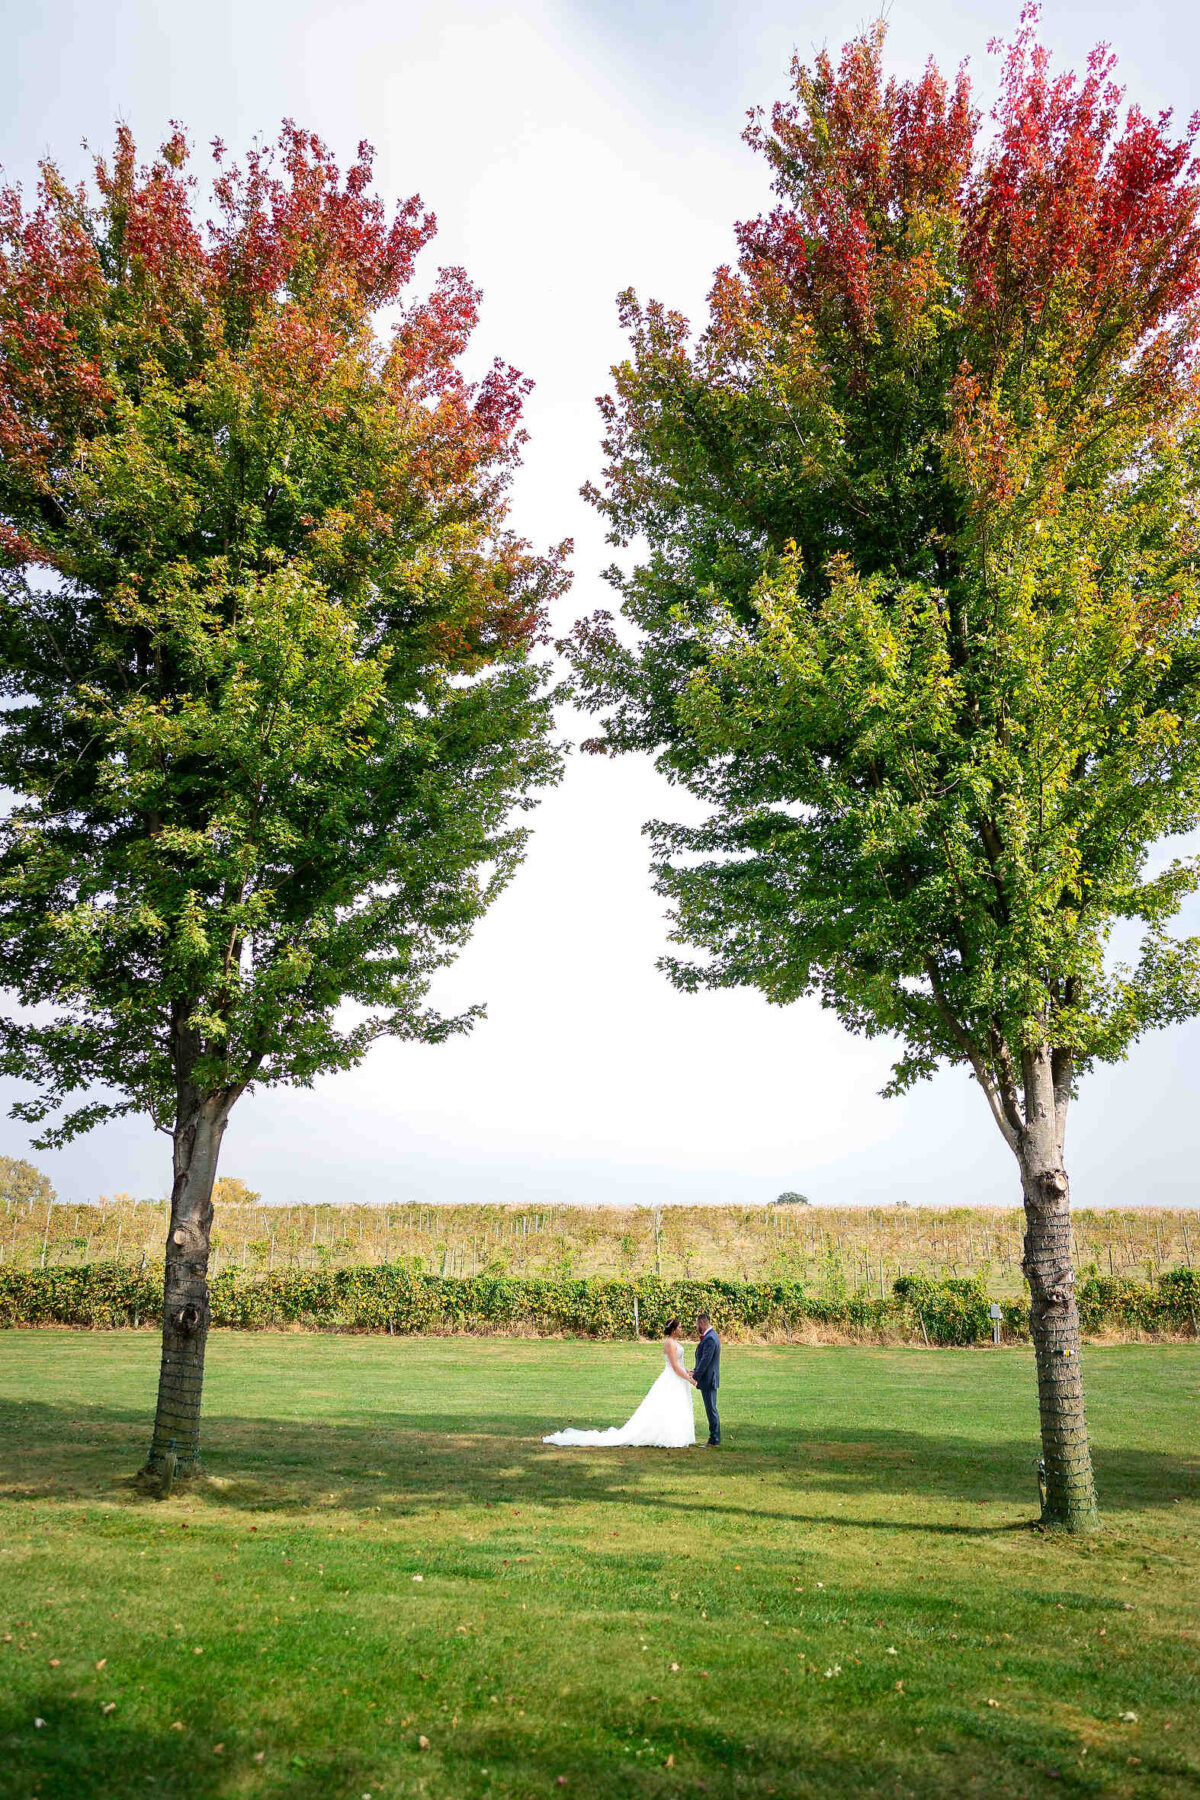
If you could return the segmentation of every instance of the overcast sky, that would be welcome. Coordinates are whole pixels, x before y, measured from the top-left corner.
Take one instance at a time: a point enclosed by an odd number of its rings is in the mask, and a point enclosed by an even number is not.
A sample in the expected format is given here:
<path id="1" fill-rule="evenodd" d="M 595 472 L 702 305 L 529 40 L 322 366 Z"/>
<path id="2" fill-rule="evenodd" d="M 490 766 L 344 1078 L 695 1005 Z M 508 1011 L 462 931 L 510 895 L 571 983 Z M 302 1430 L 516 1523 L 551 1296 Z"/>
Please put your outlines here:
<path id="1" fill-rule="evenodd" d="M 161 0 L 0 0 L 5 79 L 0 165 L 28 184 L 46 152 L 75 176 L 86 168 L 81 138 L 103 147 L 121 117 L 149 150 L 177 118 L 200 145 L 218 134 L 235 150 L 291 115 L 347 156 L 363 136 L 376 145 L 378 188 L 391 198 L 418 191 L 440 220 L 425 266 L 463 262 L 487 296 L 475 354 L 480 367 L 499 353 L 537 381 L 527 417 L 532 437 L 514 500 L 518 527 L 543 543 L 574 535 L 576 582 L 558 623 L 607 602 L 599 574 L 610 554 L 577 488 L 597 466 L 596 398 L 620 349 L 613 297 L 627 284 L 700 317 L 711 270 L 731 255 L 733 220 L 755 214 L 767 199 L 763 167 L 739 141 L 746 110 L 783 93 L 791 51 L 838 46 L 872 15 L 858 4 L 802 6 L 663 0 L 489 6 L 480 0 L 210 0 L 192 7 Z M 1015 1167 L 970 1082 L 949 1072 L 903 1101 L 881 1101 L 888 1049 L 852 1038 L 814 1003 L 775 1010 L 753 993 L 677 996 L 655 970 L 665 931 L 647 876 L 642 821 L 679 805 L 649 767 L 573 758 L 564 785 L 539 809 L 527 865 L 433 997 L 448 1010 L 482 999 L 489 1013 L 470 1038 L 438 1047 L 380 1045 L 361 1068 L 303 1091 L 271 1090 L 240 1102 L 226 1138 L 223 1166 L 275 1201 L 764 1201 L 791 1187 L 825 1203 L 1011 1203 L 1018 1198 Z M 1068 1148 L 1076 1204 L 1194 1204 L 1200 1026 L 1147 1040 L 1123 1066 L 1091 1077 L 1075 1110 Z M 1139 5 L 1047 5 L 1044 34 L 1058 57 L 1078 63 L 1097 36 L 1114 43 L 1131 99 L 1186 116 L 1200 105 L 1195 8 L 1181 0 Z M 995 80 L 987 40 L 1014 29 L 1017 5 L 898 4 L 891 9 L 890 56 L 899 72 L 914 73 L 931 53 L 947 68 L 969 57 L 986 98 Z M 55 1155 L 38 1154 L 65 1199 L 169 1188 L 170 1143 L 136 1122 L 119 1122 Z M 0 1149 L 24 1154 L 27 1134 L 0 1122 Z"/>

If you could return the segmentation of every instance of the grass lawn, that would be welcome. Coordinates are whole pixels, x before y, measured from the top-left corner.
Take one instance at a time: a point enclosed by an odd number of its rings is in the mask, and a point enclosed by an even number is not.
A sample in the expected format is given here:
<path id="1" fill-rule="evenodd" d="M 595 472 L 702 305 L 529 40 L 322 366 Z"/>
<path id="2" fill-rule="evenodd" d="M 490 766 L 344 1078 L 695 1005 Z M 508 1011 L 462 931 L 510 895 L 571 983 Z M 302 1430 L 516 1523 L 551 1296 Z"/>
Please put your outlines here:
<path id="1" fill-rule="evenodd" d="M 655 1346 L 221 1333 L 210 1341 L 204 1489 L 154 1505 L 127 1485 L 146 1445 L 159 1351 L 152 1333 L 0 1332 L 0 1794 L 24 1800 L 211 1800 L 244 1795 L 311 1800 L 576 1797 L 1200 1795 L 1200 1513 L 1196 1484 L 1200 1346 L 1129 1346 L 1090 1351 L 1086 1370 L 1105 1529 L 1079 1541 L 1034 1532 L 1036 1405 L 1028 1352 L 727 1347 L 721 1403 L 728 1443 L 720 1451 L 554 1450 L 539 1443 L 543 1429 L 623 1420 L 659 1369 Z"/>

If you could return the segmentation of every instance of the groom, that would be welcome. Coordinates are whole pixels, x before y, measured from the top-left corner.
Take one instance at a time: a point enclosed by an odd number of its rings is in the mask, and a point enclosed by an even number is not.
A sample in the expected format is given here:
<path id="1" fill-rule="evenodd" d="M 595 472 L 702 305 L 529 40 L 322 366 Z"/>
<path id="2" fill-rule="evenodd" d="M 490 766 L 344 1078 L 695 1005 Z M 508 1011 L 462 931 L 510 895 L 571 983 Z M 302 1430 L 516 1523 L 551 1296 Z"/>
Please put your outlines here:
<path id="1" fill-rule="evenodd" d="M 700 1391 L 709 1424 L 708 1446 L 720 1446 L 720 1421 L 715 1400 L 720 1374 L 720 1340 L 707 1314 L 699 1314 L 697 1321 L 697 1348 L 694 1361 L 693 1377 Z"/>

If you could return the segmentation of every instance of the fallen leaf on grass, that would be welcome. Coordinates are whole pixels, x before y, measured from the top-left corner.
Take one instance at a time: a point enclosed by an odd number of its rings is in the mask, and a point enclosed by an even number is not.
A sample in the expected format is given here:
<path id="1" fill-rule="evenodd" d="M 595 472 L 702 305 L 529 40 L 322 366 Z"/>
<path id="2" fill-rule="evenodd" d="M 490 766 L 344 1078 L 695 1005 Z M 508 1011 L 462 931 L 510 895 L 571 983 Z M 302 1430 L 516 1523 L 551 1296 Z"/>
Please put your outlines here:
<path id="1" fill-rule="evenodd" d="M 261 1750 L 254 1753 L 253 1758 L 254 1761 L 259 1764 L 264 1763 L 266 1752 Z"/>
<path id="2" fill-rule="evenodd" d="M 107 1658 L 103 1657 L 96 1662 L 95 1667 L 98 1671 L 103 1669 L 106 1666 Z"/>
<path id="3" fill-rule="evenodd" d="M 176 1721 L 171 1724 L 170 1729 L 178 1731 L 182 1731 L 184 1727 L 181 1721 Z"/>
<path id="4" fill-rule="evenodd" d="M 422 1750 L 428 1750 L 430 1747 L 430 1741 L 426 1736 L 422 1735 L 417 1739 L 418 1748 Z"/>

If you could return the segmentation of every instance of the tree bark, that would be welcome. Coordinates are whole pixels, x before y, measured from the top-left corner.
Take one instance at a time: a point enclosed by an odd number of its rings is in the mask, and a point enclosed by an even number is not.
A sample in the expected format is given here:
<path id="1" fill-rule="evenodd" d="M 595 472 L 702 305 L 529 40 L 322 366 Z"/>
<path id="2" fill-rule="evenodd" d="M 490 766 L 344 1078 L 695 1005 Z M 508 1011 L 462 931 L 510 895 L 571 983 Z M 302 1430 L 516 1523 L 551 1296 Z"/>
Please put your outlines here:
<path id="1" fill-rule="evenodd" d="M 174 1171 L 170 1223 L 166 1243 L 160 1379 L 152 1443 L 140 1478 L 147 1485 L 168 1492 L 175 1481 L 200 1473 L 200 1416 L 206 1344 L 210 1318 L 207 1277 L 213 1208 L 212 1195 L 220 1148 L 230 1109 L 228 1097 L 200 1096 L 186 1080 L 180 1084 L 174 1140 Z"/>
<path id="2" fill-rule="evenodd" d="M 1099 1522 L 1084 1405 L 1080 1326 L 1071 1253 L 1069 1186 L 1063 1162 L 1063 1141 L 1069 1090 L 1069 1072 L 1056 1070 L 1048 1050 L 1028 1051 L 1024 1057 L 1025 1121 L 1015 1148 L 1021 1171 L 1026 1222 L 1023 1268 L 1031 1294 L 1031 1327 L 1036 1359 L 1043 1459 L 1042 1480 L 1042 1522 L 1074 1532 L 1090 1531 Z"/>

